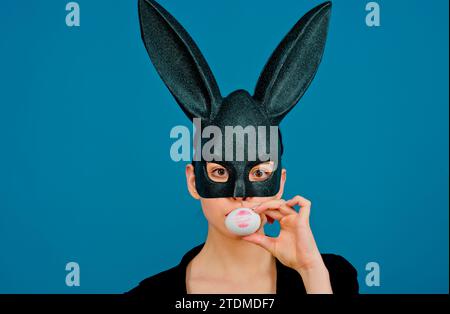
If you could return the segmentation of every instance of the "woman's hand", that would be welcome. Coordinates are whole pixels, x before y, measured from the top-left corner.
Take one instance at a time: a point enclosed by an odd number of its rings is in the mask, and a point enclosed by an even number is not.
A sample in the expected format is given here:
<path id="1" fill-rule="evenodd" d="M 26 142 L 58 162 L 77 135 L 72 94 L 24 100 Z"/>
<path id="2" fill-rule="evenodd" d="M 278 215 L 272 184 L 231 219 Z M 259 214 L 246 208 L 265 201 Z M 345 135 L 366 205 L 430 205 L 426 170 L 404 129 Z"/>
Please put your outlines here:
<path id="1" fill-rule="evenodd" d="M 265 202 L 254 208 L 254 211 L 259 214 L 263 214 L 270 220 L 274 219 L 279 221 L 280 225 L 280 232 L 277 238 L 273 238 L 257 232 L 243 238 L 243 239 L 261 246 L 273 254 L 282 264 L 296 270 L 300 274 L 305 285 L 307 293 L 332 293 L 328 271 L 323 261 L 314 239 L 310 226 L 309 220 L 311 205 L 310 201 L 300 196 L 296 196 L 289 201 L 279 200 L 273 200 Z M 300 209 L 298 213 L 292 208 L 296 205 L 300 205 Z"/>

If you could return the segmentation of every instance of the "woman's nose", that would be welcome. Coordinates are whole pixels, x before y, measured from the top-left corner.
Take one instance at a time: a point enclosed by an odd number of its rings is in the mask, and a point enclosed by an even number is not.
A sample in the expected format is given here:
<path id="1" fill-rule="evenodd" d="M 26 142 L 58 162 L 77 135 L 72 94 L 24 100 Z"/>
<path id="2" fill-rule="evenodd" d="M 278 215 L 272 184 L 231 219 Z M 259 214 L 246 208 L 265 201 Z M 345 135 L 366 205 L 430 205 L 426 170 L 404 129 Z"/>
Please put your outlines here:
<path id="1" fill-rule="evenodd" d="M 245 184 L 242 180 L 237 180 L 234 186 L 233 197 L 238 198 L 245 198 L 246 193 Z"/>

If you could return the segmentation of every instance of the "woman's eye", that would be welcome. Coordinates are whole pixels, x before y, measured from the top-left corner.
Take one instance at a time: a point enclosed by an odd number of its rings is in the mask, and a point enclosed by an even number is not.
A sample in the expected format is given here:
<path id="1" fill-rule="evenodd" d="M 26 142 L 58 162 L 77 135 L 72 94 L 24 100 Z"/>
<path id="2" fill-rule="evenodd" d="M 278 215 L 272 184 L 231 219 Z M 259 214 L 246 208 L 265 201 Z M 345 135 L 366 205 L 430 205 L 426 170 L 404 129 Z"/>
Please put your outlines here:
<path id="1" fill-rule="evenodd" d="M 254 171 L 253 172 L 252 174 L 253 180 L 250 177 L 250 181 L 260 181 L 267 179 L 270 175 L 270 173 L 268 172 L 263 171 L 263 170 L 258 169 Z"/>
<path id="2" fill-rule="evenodd" d="M 225 169 L 221 168 L 222 169 L 216 169 L 212 172 L 215 173 L 220 176 L 224 176 L 226 173 Z"/>
<path id="3" fill-rule="evenodd" d="M 258 169 L 258 171 L 257 169 L 254 173 L 254 177 L 255 176 L 259 178 L 263 176 L 264 175 L 266 174 L 262 171 Z"/>
<path id="4" fill-rule="evenodd" d="M 262 164 L 255 167 L 250 171 L 249 178 L 250 181 L 264 181 L 268 179 L 271 176 L 273 167 L 271 163 L 266 163 L 268 164 Z"/>
<path id="5" fill-rule="evenodd" d="M 227 182 L 228 180 L 228 173 L 227 169 L 222 166 L 218 164 L 208 163 L 207 166 L 207 172 L 210 179 L 216 182 Z"/>

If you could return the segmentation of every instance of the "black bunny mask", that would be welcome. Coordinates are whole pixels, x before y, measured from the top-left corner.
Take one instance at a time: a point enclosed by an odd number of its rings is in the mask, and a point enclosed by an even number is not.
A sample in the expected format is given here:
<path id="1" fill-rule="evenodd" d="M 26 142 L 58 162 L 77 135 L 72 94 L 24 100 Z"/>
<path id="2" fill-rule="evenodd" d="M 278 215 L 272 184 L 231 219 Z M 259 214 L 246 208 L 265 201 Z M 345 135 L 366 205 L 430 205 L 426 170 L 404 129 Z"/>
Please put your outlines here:
<path id="1" fill-rule="evenodd" d="M 183 27 L 166 10 L 153 0 L 139 0 L 139 15 L 142 38 L 150 58 L 160 76 L 185 114 L 191 119 L 199 118 L 201 122 L 200 135 L 207 126 L 216 126 L 224 135 L 226 126 L 246 128 L 248 126 L 261 127 L 278 126 L 287 113 L 295 106 L 307 89 L 314 77 L 320 63 L 325 45 L 331 11 L 331 2 L 322 3 L 311 10 L 300 19 L 284 38 L 272 54 L 259 77 L 253 96 L 244 90 L 238 90 L 223 98 L 215 79 L 206 61 L 195 43 Z M 198 161 L 194 161 L 196 188 L 200 196 L 206 198 L 229 197 L 260 197 L 273 196 L 279 191 L 281 174 L 281 156 L 282 152 L 281 133 L 277 132 L 281 139 L 276 146 L 275 167 L 274 172 L 267 180 L 257 182 L 249 180 L 249 173 L 252 168 L 264 160 L 249 160 L 248 155 L 248 148 L 241 143 L 233 142 L 233 148 L 239 146 L 245 152 L 246 159 L 238 161 L 217 159 L 212 160 L 227 169 L 229 176 L 227 182 L 216 182 L 210 179 L 206 170 L 207 160 L 201 156 Z M 270 132 L 266 131 L 265 147 L 271 147 Z M 226 154 L 224 145 L 221 157 Z M 265 142 L 258 139 L 258 146 Z"/>

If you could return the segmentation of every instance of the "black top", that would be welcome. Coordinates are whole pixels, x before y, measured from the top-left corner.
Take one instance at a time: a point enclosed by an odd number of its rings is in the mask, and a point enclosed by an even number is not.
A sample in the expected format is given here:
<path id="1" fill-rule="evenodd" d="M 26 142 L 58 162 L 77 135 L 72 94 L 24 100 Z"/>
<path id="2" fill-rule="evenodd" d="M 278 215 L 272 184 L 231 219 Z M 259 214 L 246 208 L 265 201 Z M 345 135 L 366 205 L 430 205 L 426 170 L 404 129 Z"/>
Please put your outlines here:
<path id="1" fill-rule="evenodd" d="M 157 298 L 163 296 L 181 296 L 187 294 L 185 279 L 186 279 L 186 269 L 189 263 L 200 251 L 205 243 L 202 243 L 187 252 L 183 257 L 178 265 L 147 278 L 140 282 L 138 286 L 124 294 L 131 296 Z M 357 294 L 359 289 L 357 278 L 357 271 L 346 259 L 341 256 L 333 254 L 322 254 L 323 260 L 329 272 L 332 289 L 334 294 Z M 301 277 L 298 272 L 284 265 L 276 258 L 276 269 L 277 273 L 276 286 L 276 295 L 295 296 L 302 294 L 306 294 L 305 288 Z"/>

